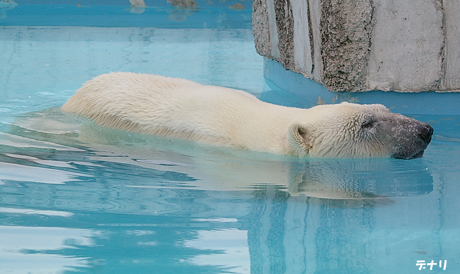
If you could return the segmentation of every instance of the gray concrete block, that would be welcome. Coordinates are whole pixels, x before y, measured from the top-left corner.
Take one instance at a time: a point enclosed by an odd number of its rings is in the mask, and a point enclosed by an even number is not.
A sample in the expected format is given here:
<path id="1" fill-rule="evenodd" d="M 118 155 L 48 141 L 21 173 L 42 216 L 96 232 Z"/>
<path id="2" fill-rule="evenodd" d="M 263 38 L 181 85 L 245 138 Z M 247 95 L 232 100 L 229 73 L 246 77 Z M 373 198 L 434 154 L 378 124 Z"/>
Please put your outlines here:
<path id="1" fill-rule="evenodd" d="M 442 70 L 443 76 L 441 86 L 443 90 L 454 91 L 460 91 L 460 22 L 459 18 L 460 10 L 460 0 L 444 0 L 443 2 L 444 10 L 444 23 L 443 27 L 444 29 L 445 41 L 443 71 Z"/>
<path id="2" fill-rule="evenodd" d="M 369 89 L 404 91 L 414 92 L 419 91 L 438 90 L 441 79 L 441 71 L 444 45 L 443 24 L 443 11 L 433 0 L 417 0 L 417 4 L 412 1 L 380 0 L 375 2 L 376 6 L 375 17 L 376 23 L 373 31 L 371 53 L 367 78 Z"/>
<path id="3" fill-rule="evenodd" d="M 330 91 L 349 91 L 390 90 L 404 92 L 435 91 L 460 91 L 460 21 L 456 18 L 460 11 L 460 2 L 456 0 L 270 0 L 255 0 L 253 17 L 256 48 L 262 56 L 278 61 L 287 69 L 297 72 L 322 84 Z"/>
<path id="4" fill-rule="evenodd" d="M 371 4 L 371 0 L 322 0 L 320 29 L 321 31 L 321 39 L 322 61 L 324 69 L 322 83 L 333 91 L 339 91 L 346 90 L 353 91 L 362 90 L 365 84 L 367 71 L 367 65 L 369 57 L 373 24 L 373 8 Z"/>
<path id="5" fill-rule="evenodd" d="M 256 49 L 259 54 L 263 56 L 268 56 L 272 55 L 272 50 L 270 36 L 270 29 L 268 13 L 267 2 L 266 0 L 253 0 L 253 15 L 252 20 L 254 39 Z"/>
<path id="6" fill-rule="evenodd" d="M 277 30 L 278 34 L 278 46 L 280 54 L 280 62 L 282 62 L 286 68 L 291 70 L 294 69 L 294 19 L 290 0 L 274 0 L 274 4 Z"/>

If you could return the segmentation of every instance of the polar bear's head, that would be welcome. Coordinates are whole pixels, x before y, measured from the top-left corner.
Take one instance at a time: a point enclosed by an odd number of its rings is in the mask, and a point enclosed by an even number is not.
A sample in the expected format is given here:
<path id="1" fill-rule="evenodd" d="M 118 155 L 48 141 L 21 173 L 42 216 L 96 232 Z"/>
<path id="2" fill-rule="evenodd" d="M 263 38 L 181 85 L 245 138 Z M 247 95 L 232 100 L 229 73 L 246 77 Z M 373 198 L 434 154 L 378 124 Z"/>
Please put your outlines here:
<path id="1" fill-rule="evenodd" d="M 379 104 L 365 105 L 346 103 L 333 105 L 321 105 L 309 109 L 307 116 L 293 123 L 289 128 L 290 143 L 296 154 L 303 155 L 308 154 L 313 157 L 391 157 L 404 159 L 421 158 L 430 141 L 434 130 L 427 124 L 399 114 L 392 113 L 385 107 Z"/>

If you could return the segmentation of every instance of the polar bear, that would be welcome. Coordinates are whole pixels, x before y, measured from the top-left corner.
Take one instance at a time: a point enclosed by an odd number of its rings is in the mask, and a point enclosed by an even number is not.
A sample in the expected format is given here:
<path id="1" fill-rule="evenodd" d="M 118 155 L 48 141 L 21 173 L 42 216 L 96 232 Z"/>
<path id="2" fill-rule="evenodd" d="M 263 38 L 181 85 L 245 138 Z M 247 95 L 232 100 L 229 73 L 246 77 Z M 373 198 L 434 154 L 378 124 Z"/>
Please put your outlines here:
<path id="1" fill-rule="evenodd" d="M 135 132 L 190 140 L 202 143 L 233 147 L 269 153 L 300 156 L 336 158 L 389 157 L 408 159 L 421 157 L 430 142 L 434 130 L 427 124 L 399 114 L 392 113 L 385 107 L 379 104 L 365 105 L 346 103 L 331 105 L 321 105 L 306 109 L 281 106 L 264 102 L 252 95 L 243 91 L 222 87 L 199 84 L 188 80 L 154 75 L 120 72 L 101 75 L 85 83 L 62 107 L 63 112 L 75 113 L 92 119 L 100 126 Z"/>

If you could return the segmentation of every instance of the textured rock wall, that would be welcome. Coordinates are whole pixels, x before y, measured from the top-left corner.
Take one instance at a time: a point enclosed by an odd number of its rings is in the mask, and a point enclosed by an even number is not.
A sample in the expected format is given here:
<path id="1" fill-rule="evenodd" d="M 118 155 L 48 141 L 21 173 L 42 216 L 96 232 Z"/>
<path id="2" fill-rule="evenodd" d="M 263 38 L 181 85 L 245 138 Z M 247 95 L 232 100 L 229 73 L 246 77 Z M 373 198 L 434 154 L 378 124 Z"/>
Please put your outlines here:
<path id="1" fill-rule="evenodd" d="M 456 18 L 460 11 L 460 1 L 455 0 L 253 0 L 253 21 L 255 42 L 258 53 L 265 57 L 278 61 L 287 69 L 297 72 L 322 84 L 332 91 L 349 91 L 390 90 L 405 92 L 434 91 L 460 91 L 460 21 Z"/>

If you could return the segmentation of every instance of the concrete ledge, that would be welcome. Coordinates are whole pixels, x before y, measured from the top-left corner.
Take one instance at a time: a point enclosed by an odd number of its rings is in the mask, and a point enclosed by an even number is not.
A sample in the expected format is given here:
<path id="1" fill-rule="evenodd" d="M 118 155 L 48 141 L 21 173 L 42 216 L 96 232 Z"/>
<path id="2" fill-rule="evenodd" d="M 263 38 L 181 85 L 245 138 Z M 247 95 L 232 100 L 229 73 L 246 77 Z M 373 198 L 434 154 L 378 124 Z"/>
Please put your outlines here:
<path id="1" fill-rule="evenodd" d="M 382 104 L 389 108 L 394 112 L 409 115 L 419 115 L 423 114 L 442 115 L 460 115 L 460 94 L 451 92 L 447 93 L 432 92 L 406 93 L 387 91 L 380 91 L 358 92 L 353 93 L 347 92 L 333 92 L 329 91 L 322 85 L 297 73 L 284 69 L 280 63 L 264 58 L 264 75 L 269 86 L 274 89 L 280 88 L 293 93 L 298 96 L 310 102 L 310 107 L 319 104 L 328 104 L 344 102 L 351 102 L 363 104 L 372 104 L 377 103 Z"/>
<path id="2" fill-rule="evenodd" d="M 379 90 L 405 92 L 437 91 L 444 92 L 460 92 L 460 21 L 458 17 L 460 10 L 460 1 L 456 0 L 331 0 L 254 0 L 253 5 L 253 22 L 256 47 L 259 54 L 267 58 L 280 62 L 284 68 L 297 72 L 324 85 L 331 91 L 348 91 L 353 92 Z"/>

